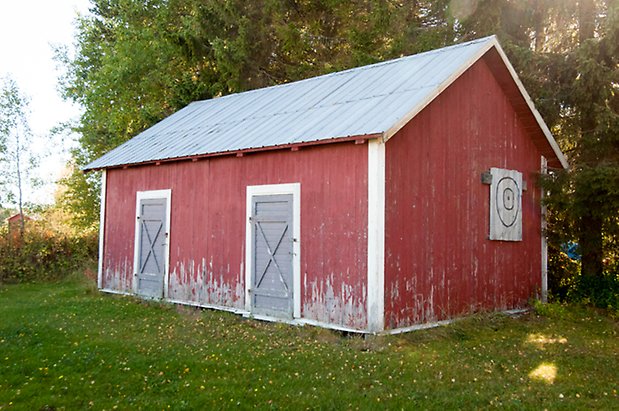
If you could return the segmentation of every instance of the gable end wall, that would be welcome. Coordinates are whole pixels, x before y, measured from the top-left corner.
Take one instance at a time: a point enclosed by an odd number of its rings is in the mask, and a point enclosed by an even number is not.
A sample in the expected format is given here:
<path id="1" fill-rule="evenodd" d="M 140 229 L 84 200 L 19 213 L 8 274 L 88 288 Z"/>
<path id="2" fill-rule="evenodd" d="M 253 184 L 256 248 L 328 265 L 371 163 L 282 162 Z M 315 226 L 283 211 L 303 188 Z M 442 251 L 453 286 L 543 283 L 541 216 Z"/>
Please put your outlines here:
<path id="1" fill-rule="evenodd" d="M 477 62 L 391 139 L 386 143 L 385 306 L 385 328 L 397 328 L 446 319 L 481 310 L 502 310 L 525 306 L 528 299 L 540 289 L 541 254 L 539 189 L 535 186 L 540 164 L 540 153 L 487 64 L 483 58 Z M 489 186 L 481 183 L 480 174 L 492 167 L 514 169 L 522 172 L 528 188 L 523 194 L 523 242 L 488 241 L 489 225 Z"/>

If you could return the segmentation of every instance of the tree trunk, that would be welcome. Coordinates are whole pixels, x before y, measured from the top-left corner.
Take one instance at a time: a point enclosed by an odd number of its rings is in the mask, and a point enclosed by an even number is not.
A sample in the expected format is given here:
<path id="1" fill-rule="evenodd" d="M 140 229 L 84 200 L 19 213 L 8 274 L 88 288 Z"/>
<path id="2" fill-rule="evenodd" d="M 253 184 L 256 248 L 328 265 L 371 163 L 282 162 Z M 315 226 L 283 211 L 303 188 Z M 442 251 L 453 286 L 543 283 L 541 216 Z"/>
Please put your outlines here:
<path id="1" fill-rule="evenodd" d="M 582 45 L 585 41 L 594 37 L 595 27 L 595 20 L 596 10 L 594 0 L 579 0 L 578 7 L 579 33 L 579 41 Z"/>
<path id="2" fill-rule="evenodd" d="M 581 255 L 581 274 L 591 276 L 597 276 L 603 274 L 603 239 L 602 235 L 603 225 L 603 221 L 595 209 L 589 209 L 581 217 L 579 224 L 579 247 Z M 581 207 L 589 205 L 585 199 L 585 204 L 581 204 Z"/>
<path id="3" fill-rule="evenodd" d="M 20 219 L 20 223 L 19 242 L 21 244 L 23 239 L 25 228 L 25 220 L 23 210 L 23 192 L 22 187 L 21 164 L 21 149 L 19 135 L 17 135 L 16 140 L 16 152 L 15 150 L 16 158 L 16 173 L 17 177 L 18 197 L 18 207 Z"/>
<path id="4" fill-rule="evenodd" d="M 603 221 L 597 210 L 596 199 L 603 198 L 603 193 L 591 193 L 591 190 L 583 186 L 589 183 L 586 179 L 577 182 L 575 195 L 578 206 L 582 213 L 578 223 L 579 244 L 582 260 L 581 274 L 594 276 L 601 275 L 603 271 Z M 594 167 L 601 161 L 596 154 L 596 134 L 597 122 L 593 104 L 581 108 L 581 117 L 580 121 L 581 137 L 580 145 L 581 145 L 580 161 L 587 167 Z M 593 38 L 595 32 L 596 10 L 594 0 L 580 0 L 578 4 L 579 34 L 579 40 L 581 45 L 588 40 Z"/>
<path id="5" fill-rule="evenodd" d="M 544 16 L 545 14 L 542 9 L 542 4 L 538 1 L 535 6 L 535 10 L 533 14 L 534 27 L 535 33 L 534 49 L 535 53 L 541 53 L 545 42 L 544 33 L 545 23 Z"/>

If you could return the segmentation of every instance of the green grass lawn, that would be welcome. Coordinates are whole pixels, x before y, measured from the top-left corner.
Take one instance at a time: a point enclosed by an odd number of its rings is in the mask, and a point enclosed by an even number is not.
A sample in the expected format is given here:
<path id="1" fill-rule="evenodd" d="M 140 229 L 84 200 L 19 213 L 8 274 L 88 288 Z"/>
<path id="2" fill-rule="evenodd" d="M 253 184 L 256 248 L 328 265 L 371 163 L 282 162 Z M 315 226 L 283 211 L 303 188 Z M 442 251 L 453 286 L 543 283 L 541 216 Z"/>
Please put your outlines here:
<path id="1" fill-rule="evenodd" d="M 91 285 L 76 280 L 53 284 L 26 284 L 0 287 L 0 409 L 233 409 L 261 408 L 266 409 L 472 409 L 495 408 L 518 409 L 619 409 L 619 322 L 598 312 L 580 307 L 547 306 L 516 319 L 500 315 L 479 315 L 448 326 L 396 336 L 348 336 L 322 329 L 260 322 L 225 313 L 142 301 L 132 298 L 99 294 Z"/>

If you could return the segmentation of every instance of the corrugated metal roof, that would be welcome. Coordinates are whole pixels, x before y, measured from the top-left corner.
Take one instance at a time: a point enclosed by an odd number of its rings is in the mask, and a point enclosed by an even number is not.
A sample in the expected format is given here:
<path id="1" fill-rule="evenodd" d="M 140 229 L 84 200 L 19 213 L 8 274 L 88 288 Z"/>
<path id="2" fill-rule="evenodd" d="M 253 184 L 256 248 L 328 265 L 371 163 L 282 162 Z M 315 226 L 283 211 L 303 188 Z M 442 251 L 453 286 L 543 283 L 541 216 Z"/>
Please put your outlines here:
<path id="1" fill-rule="evenodd" d="M 192 103 L 86 166 L 84 170 L 99 169 L 124 165 L 226 152 L 231 152 L 384 133 L 418 108 L 424 106 L 461 73 L 496 43 L 495 36 L 415 55 L 299 81 Z"/>

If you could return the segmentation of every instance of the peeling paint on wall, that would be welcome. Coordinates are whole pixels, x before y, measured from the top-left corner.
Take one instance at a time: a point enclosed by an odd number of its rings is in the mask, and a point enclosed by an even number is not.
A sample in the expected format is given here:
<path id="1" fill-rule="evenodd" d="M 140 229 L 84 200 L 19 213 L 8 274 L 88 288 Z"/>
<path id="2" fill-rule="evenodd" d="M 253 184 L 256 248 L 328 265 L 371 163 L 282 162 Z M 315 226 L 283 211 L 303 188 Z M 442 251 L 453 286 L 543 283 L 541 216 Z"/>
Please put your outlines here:
<path id="1" fill-rule="evenodd" d="M 304 282 L 306 289 L 306 294 L 310 297 L 302 302 L 302 313 L 303 317 L 321 322 L 339 325 L 357 329 L 364 329 L 367 324 L 367 312 L 366 308 L 367 302 L 367 291 L 366 286 L 356 287 L 342 282 L 339 288 L 334 287 L 334 274 L 332 273 L 326 277 L 324 281 L 311 281 L 309 284 L 310 289 L 307 289 L 307 282 L 305 278 Z M 348 273 L 342 277 L 350 278 Z"/>
<path id="2" fill-rule="evenodd" d="M 104 289 L 122 292 L 133 293 L 133 262 L 126 258 L 122 259 L 124 260 L 114 262 L 113 260 L 107 259 L 104 264 L 103 281 L 102 285 Z"/>
<path id="3" fill-rule="evenodd" d="M 386 231 L 385 294 L 390 300 L 385 301 L 385 324 L 394 329 L 454 318 L 482 310 L 503 310 L 523 307 L 540 283 L 541 251 L 539 188 L 533 186 L 522 194 L 523 241 L 489 241 L 489 186 L 480 182 L 480 173 L 494 167 L 520 171 L 530 181 L 534 181 L 540 162 L 540 154 L 530 131 L 515 113 L 513 104 L 484 60 L 475 64 L 386 144 Z"/>
<path id="4" fill-rule="evenodd" d="M 222 267 L 224 272 L 215 273 L 213 269 L 212 258 L 207 265 L 206 260 L 203 258 L 200 263 L 196 264 L 193 260 L 187 263 L 181 262 L 176 264 L 170 275 L 168 291 L 168 298 L 173 300 L 193 303 L 214 305 L 218 306 L 242 309 L 244 306 L 244 283 L 241 275 L 237 274 L 235 284 L 229 284 L 223 278 L 231 279 L 230 266 Z"/>
<path id="5" fill-rule="evenodd" d="M 106 287 L 132 292 L 132 268 L 134 252 L 136 191 L 171 189 L 169 274 L 166 289 L 166 298 L 179 302 L 245 311 L 245 214 L 246 186 L 251 185 L 280 184 L 301 182 L 301 235 L 299 241 L 302 246 L 300 263 L 306 284 L 298 292 L 301 299 L 301 318 L 359 329 L 366 328 L 367 270 L 367 145 L 342 143 L 304 149 L 293 153 L 287 150 L 270 151 L 244 156 L 242 161 L 232 155 L 194 162 L 177 162 L 163 163 L 159 166 L 143 166 L 108 170 L 104 251 L 106 256 L 104 267 Z M 128 261 L 126 274 L 114 263 L 124 258 Z M 319 308 L 319 301 L 329 302 L 329 308 Z M 328 281 L 324 276 L 334 273 Z"/>

